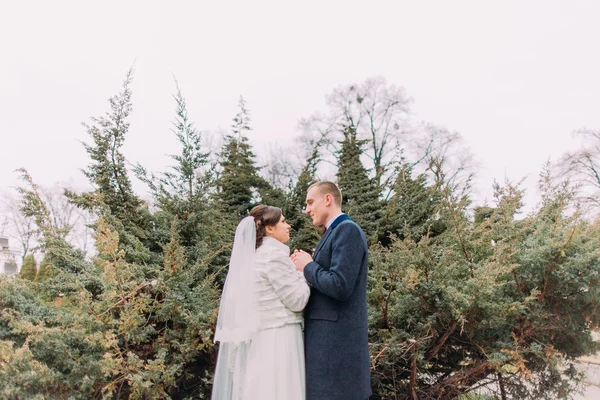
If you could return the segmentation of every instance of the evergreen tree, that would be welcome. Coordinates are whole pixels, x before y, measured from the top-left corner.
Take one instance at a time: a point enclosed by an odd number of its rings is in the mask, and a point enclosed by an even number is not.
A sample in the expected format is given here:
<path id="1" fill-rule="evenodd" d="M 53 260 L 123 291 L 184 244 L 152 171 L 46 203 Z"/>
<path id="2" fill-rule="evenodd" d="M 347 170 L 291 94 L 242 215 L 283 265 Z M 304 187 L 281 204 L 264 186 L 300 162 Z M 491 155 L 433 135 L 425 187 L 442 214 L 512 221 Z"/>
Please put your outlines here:
<path id="1" fill-rule="evenodd" d="M 24 258 L 22 267 L 19 276 L 23 279 L 34 281 L 36 278 L 37 271 L 37 267 L 36 262 L 34 256 L 31 254 Z"/>
<path id="2" fill-rule="evenodd" d="M 129 221 L 138 214 L 138 209 L 141 204 L 140 200 L 134 193 L 128 175 L 124 157 L 121 151 L 129 126 L 128 118 L 132 110 L 131 93 L 130 87 L 133 77 L 133 69 L 130 69 L 122 86 L 122 92 L 108 99 L 112 111 L 98 118 L 92 118 L 93 125 L 83 124 L 94 142 L 90 144 L 84 143 L 85 148 L 92 162 L 83 173 L 95 187 L 103 202 L 114 216 L 122 221 Z"/>
<path id="3" fill-rule="evenodd" d="M 222 203 L 225 212 L 234 223 L 247 215 L 252 207 L 261 201 L 260 192 L 265 190 L 267 184 L 258 174 L 259 170 L 255 162 L 255 156 L 245 134 L 252 129 L 249 125 L 250 119 L 244 100 L 240 97 L 239 106 L 239 111 L 233 120 L 232 133 L 225 138 L 225 142 L 219 155 L 221 172 L 217 182 L 218 190 L 215 198 Z"/>
<path id="4" fill-rule="evenodd" d="M 474 222 L 477 224 L 483 223 L 491 218 L 494 214 L 495 208 L 490 207 L 486 206 L 478 206 L 480 207 L 475 207 L 474 212 Z"/>
<path id="5" fill-rule="evenodd" d="M 84 124 L 92 140 L 91 144 L 84 143 L 85 148 L 92 161 L 83 172 L 95 189 L 90 193 L 79 194 L 69 191 L 64 192 L 75 204 L 103 216 L 105 220 L 117 229 L 121 237 L 121 244 L 125 250 L 129 260 L 145 263 L 160 261 L 151 252 L 160 253 L 160 248 L 155 247 L 150 237 L 152 223 L 150 214 L 147 207 L 133 191 L 126 167 L 126 160 L 121 150 L 129 128 L 128 118 L 132 110 L 131 93 L 130 87 L 133 77 L 133 69 L 129 69 L 122 87 L 122 91 L 109 99 L 111 111 L 105 115 L 97 118 L 92 118 L 93 125 Z"/>
<path id="6" fill-rule="evenodd" d="M 208 153 L 202 149 L 201 133 L 197 131 L 193 124 L 189 119 L 185 99 L 176 81 L 177 94 L 173 96 L 176 102 L 176 118 L 174 122 L 174 132 L 181 146 L 181 154 L 171 155 L 171 158 L 177 163 L 171 168 L 174 172 L 166 172 L 160 182 L 163 186 L 162 190 L 164 194 L 173 193 L 180 198 L 190 200 L 194 198 L 203 198 L 207 189 L 207 180 L 208 176 L 202 173 L 201 169 L 208 165 Z"/>
<path id="7" fill-rule="evenodd" d="M 274 187 L 267 181 L 262 177 L 259 176 L 259 184 L 257 188 L 257 192 L 260 203 L 281 208 L 282 209 L 284 208 L 287 202 L 287 198 L 286 193 L 282 188 Z"/>
<path id="8" fill-rule="evenodd" d="M 172 130 L 181 145 L 181 152 L 170 156 L 175 162 L 169 171 L 156 176 L 150 174 L 139 164 L 135 169 L 136 175 L 149 186 L 154 202 L 158 208 L 154 216 L 156 222 L 155 237 L 159 244 L 164 247 L 171 239 L 172 234 L 171 230 L 175 229 L 179 242 L 183 249 L 188 264 L 196 263 L 212 254 L 210 264 L 214 269 L 226 262 L 225 257 L 232 238 L 233 226 L 223 223 L 224 218 L 218 205 L 212 201 L 210 194 L 214 180 L 213 172 L 209 166 L 208 152 L 203 149 L 201 132 L 196 129 L 188 116 L 186 101 L 177 83 L 174 97 L 176 104 L 176 115 Z"/>
<path id="9" fill-rule="evenodd" d="M 71 228 L 67 227 L 58 227 L 54 222 L 47 203 L 43 200 L 38 187 L 26 170 L 20 168 L 21 178 L 26 185 L 18 188 L 21 198 L 21 211 L 24 215 L 33 219 L 37 228 L 36 234 L 40 249 L 44 256 L 36 277 L 37 281 L 53 278 L 47 287 L 48 291 L 47 295 L 51 297 L 59 293 L 78 289 L 73 284 L 73 280 L 83 277 L 78 285 L 83 285 L 94 294 L 98 289 L 98 283 L 96 271 L 92 271 L 86 262 L 84 253 L 66 241 L 65 234 Z"/>
<path id="10" fill-rule="evenodd" d="M 406 238 L 417 241 L 426 236 L 432 237 L 442 232 L 444 227 L 437 216 L 435 210 L 441 200 L 441 193 L 436 186 L 431 187 L 427 186 L 425 173 L 412 178 L 412 169 L 405 163 L 399 170 L 393 188 L 393 194 L 388 201 L 379 224 L 379 241 L 384 245 L 388 245 L 391 241 L 391 234 L 402 240 Z"/>
<path id="11" fill-rule="evenodd" d="M 369 290 L 370 338 L 377 358 L 372 375 L 374 391 L 384 398 L 429 398 L 452 399 L 484 382 L 500 388 L 507 398 L 565 398 L 580 377 L 570 361 L 581 354 L 597 351 L 598 344 L 593 342 L 589 331 L 600 323 L 597 305 L 599 294 L 597 287 L 600 264 L 597 250 L 599 224 L 592 224 L 567 211 L 573 204 L 568 190 L 545 190 L 542 207 L 522 221 L 515 218 L 521 208 L 523 190 L 510 186 L 494 188 L 497 201 L 489 216 L 475 223 L 469 219 L 468 199 L 445 190 L 434 212 L 447 228 L 435 236 L 424 236 L 416 241 L 408 234 L 403 240 L 395 239 L 388 248 L 372 246 L 370 255 Z"/>
<path id="12" fill-rule="evenodd" d="M 369 243 L 375 242 L 377 238 L 377 227 L 378 221 L 381 215 L 381 203 L 379 199 L 379 190 L 376 186 L 373 180 L 369 178 L 367 169 L 363 165 L 360 159 L 362 152 L 363 141 L 357 139 L 355 128 L 352 125 L 344 126 L 344 139 L 341 143 L 341 147 L 338 153 L 338 158 L 339 168 L 337 174 L 338 184 L 343 196 L 342 208 L 365 232 Z"/>
<path id="13" fill-rule="evenodd" d="M 95 141 L 87 147 L 92 163 L 86 172 L 96 190 L 73 198 L 80 205 L 95 211 L 98 218 L 94 226 L 97 254 L 91 261 L 66 241 L 65 229 L 58 227 L 31 177 L 22 169 L 26 187 L 20 188 L 22 213 L 34 221 L 43 258 L 34 283 L 0 275 L 0 381 L 5 398 L 89 399 L 202 398 L 209 396 L 216 349 L 212 341 L 222 281 L 236 221 L 258 200 L 277 206 L 282 193 L 262 182 L 245 135 L 250 126 L 243 100 L 223 152 L 221 180 L 214 182 L 197 132 L 188 118 L 185 101 L 178 88 L 174 132 L 183 149 L 168 172 L 145 178 L 151 187 L 154 206 L 152 214 L 132 191 L 121 150 L 130 105 L 128 89 L 111 100 L 112 112 L 88 129 Z M 346 200 L 343 207 L 368 231 L 375 222 L 385 243 L 370 245 L 368 298 L 374 398 L 451 399 L 485 385 L 496 385 L 504 398 L 566 398 L 582 378 L 572 360 L 599 350 L 590 333 L 600 327 L 600 222 L 583 219 L 568 185 L 553 186 L 548 170 L 541 177 L 542 204 L 524 218 L 518 219 L 524 191 L 512 185 L 494 185 L 496 201 L 491 207 L 476 208 L 472 218 L 469 199 L 455 191 L 444 178 L 443 163 L 439 163 L 439 185 L 432 185 L 405 166 L 399 169 L 389 202 L 382 203 L 361 162 L 361 143 L 347 126 L 342 144 L 338 179 Z M 319 155 L 317 145 L 288 197 L 283 211 L 294 229 L 291 247 L 310 250 L 319 238 L 303 210 L 307 188 L 314 178 Z"/>
<path id="14" fill-rule="evenodd" d="M 198 222 L 205 219 L 203 214 L 211 207 L 207 204 L 211 176 L 208 170 L 208 153 L 202 150 L 201 132 L 197 131 L 189 118 L 185 99 L 176 81 L 176 93 L 173 97 L 176 103 L 176 115 L 172 130 L 181 146 L 181 153 L 169 156 L 175 163 L 168 171 L 158 175 L 148 174 L 144 167 L 138 164 L 134 170 L 137 177 L 148 185 L 154 202 L 158 208 L 156 215 L 159 233 L 156 239 L 164 246 L 170 239 L 171 220 L 175 217 L 182 224 L 177 231 L 183 246 L 191 246 L 195 241 L 201 228 Z"/>
<path id="15" fill-rule="evenodd" d="M 307 189 L 315 180 L 316 167 L 319 160 L 318 145 L 317 144 L 302 170 L 295 185 L 289 194 L 287 203 L 283 210 L 286 219 L 292 228 L 291 239 L 289 243 L 290 250 L 302 249 L 309 252 L 316 246 L 320 238 L 319 230 L 312 224 L 311 218 L 304 212 Z"/>
<path id="16" fill-rule="evenodd" d="M 40 263 L 39 268 L 35 277 L 35 281 L 42 282 L 46 280 L 50 277 L 51 277 L 51 267 L 49 263 L 45 257 L 44 257 Z"/>

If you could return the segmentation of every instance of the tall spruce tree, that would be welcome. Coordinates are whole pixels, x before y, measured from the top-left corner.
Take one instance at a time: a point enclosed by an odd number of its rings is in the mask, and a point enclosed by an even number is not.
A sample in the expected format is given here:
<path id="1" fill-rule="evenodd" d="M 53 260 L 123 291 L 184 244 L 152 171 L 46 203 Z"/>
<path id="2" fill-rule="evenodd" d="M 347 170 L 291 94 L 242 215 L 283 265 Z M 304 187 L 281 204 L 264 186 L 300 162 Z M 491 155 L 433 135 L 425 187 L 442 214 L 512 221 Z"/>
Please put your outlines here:
<path id="1" fill-rule="evenodd" d="M 422 173 L 413 179 L 412 174 L 412 168 L 405 163 L 399 168 L 393 188 L 393 194 L 387 203 L 379 224 L 379 241 L 384 245 L 388 245 L 391 241 L 391 235 L 395 236 L 402 240 L 406 238 L 417 241 L 426 236 L 431 237 L 443 232 L 444 226 L 437 216 L 435 209 L 441 200 L 442 194 L 436 186 L 428 186 L 426 175 Z"/>
<path id="2" fill-rule="evenodd" d="M 161 181 L 163 188 L 163 193 L 168 197 L 174 197 L 168 194 L 179 196 L 177 197 L 190 200 L 196 197 L 202 198 L 205 194 L 207 189 L 206 175 L 201 173 L 201 169 L 207 166 L 209 153 L 203 150 L 202 145 L 201 134 L 194 126 L 193 122 L 190 121 L 185 100 L 177 82 L 176 87 L 177 93 L 173 96 L 176 103 L 176 118 L 173 124 L 174 128 L 174 132 L 181 146 L 181 153 L 169 156 L 177 163 L 171 167 L 172 172 L 165 172 Z"/>
<path id="3" fill-rule="evenodd" d="M 39 281 L 54 278 L 49 288 L 50 296 L 59 292 L 63 293 L 73 290 L 77 290 L 72 284 L 73 280 L 83 277 L 80 283 L 94 293 L 99 289 L 95 271 L 91 271 L 85 260 L 84 253 L 67 242 L 65 233 L 70 227 L 58 227 L 54 220 L 48 205 L 41 195 L 39 187 L 25 169 L 20 169 L 21 178 L 26 184 L 17 188 L 21 197 L 20 211 L 26 216 L 32 218 L 35 224 L 38 247 L 44 256 L 35 279 Z"/>
<path id="4" fill-rule="evenodd" d="M 125 158 L 121 151 L 129 126 L 128 118 L 132 110 L 131 98 L 132 94 L 130 87 L 133 77 L 133 69 L 130 68 L 122 85 L 122 91 L 109 99 L 111 111 L 104 116 L 91 118 L 93 125 L 83 124 L 92 138 L 92 144 L 85 143 L 83 144 L 92 162 L 83 173 L 96 188 L 96 193 L 101 194 L 101 199 L 115 217 L 123 221 L 127 221 L 138 214 L 138 208 L 142 202 L 134 193 L 128 175 L 125 162 Z"/>
<path id="5" fill-rule="evenodd" d="M 34 257 L 31 253 L 30 255 L 26 256 L 23 263 L 19 276 L 23 279 L 34 281 L 36 277 L 37 271 L 37 267 L 36 262 Z"/>
<path id="6" fill-rule="evenodd" d="M 184 143 L 181 155 L 172 157 L 177 161 L 170 174 L 162 175 L 156 185 L 156 213 L 150 217 L 155 229 L 141 231 L 137 217 L 143 218 L 144 206 L 130 207 L 130 211 L 139 211 L 139 215 L 127 215 L 104 200 L 116 198 L 120 193 L 110 191 L 111 185 L 97 187 L 97 191 L 73 198 L 96 211 L 99 218 L 94 226 L 97 255 L 90 261 L 66 246 L 63 238 L 47 220 L 48 212 L 30 179 L 30 189 L 22 189 L 26 208 L 33 217 L 43 236 L 39 239 L 46 251 L 40 272 L 47 266 L 51 276 L 39 283 L 51 310 L 36 326 L 36 334 L 27 337 L 35 362 L 42 368 L 38 375 L 54 377 L 51 386 L 31 389 L 28 397 L 36 397 L 39 392 L 43 397 L 80 399 L 97 397 L 126 398 L 199 398 L 209 392 L 213 354 L 212 331 L 218 305 L 218 286 L 215 282 L 216 270 L 210 268 L 217 251 L 211 252 L 206 230 L 215 231 L 221 219 L 207 217 L 207 192 L 202 178 L 194 182 L 195 167 L 204 162 L 201 152 L 195 144 L 200 142 L 188 120 L 182 96 L 178 96 L 178 118 L 175 131 Z M 154 257 L 142 260 L 134 245 Z M 3 331 L 0 320 L 0 340 Z"/>
<path id="7" fill-rule="evenodd" d="M 357 139 L 356 130 L 351 124 L 343 127 L 344 139 L 341 143 L 341 147 L 338 153 L 339 168 L 337 174 L 338 184 L 343 196 L 342 208 L 365 232 L 369 243 L 375 242 L 377 238 L 377 226 L 381 213 L 382 206 L 379 197 L 380 192 L 373 180 L 369 178 L 367 169 L 365 168 L 360 159 L 362 152 L 362 147 L 365 142 Z"/>
<path id="8" fill-rule="evenodd" d="M 126 255 L 119 245 L 119 234 L 100 218 L 95 225 L 97 254 L 91 262 L 69 246 L 53 228 L 43 201 L 37 194 L 34 186 L 22 188 L 23 206 L 35 219 L 45 256 L 40 272 L 45 264 L 53 270 L 51 276 L 38 282 L 35 293 L 18 278 L 13 283 L 0 280 L 0 307 L 19 317 L 11 320 L 0 315 L 0 377 L 3 383 L 3 391 L 11 398 L 28 398 L 85 399 L 101 397 L 138 399 L 147 398 L 177 398 L 202 397 L 210 391 L 209 369 L 212 358 L 212 329 L 218 303 L 218 292 L 212 276 L 202 277 L 200 273 L 205 266 L 201 261 L 190 266 L 180 245 L 176 230 L 172 228 L 170 241 L 164 248 L 164 263 L 151 280 L 140 274 L 141 266 L 126 261 Z M 7 380 L 12 371 L 2 367 L 7 358 L 19 365 L 16 371 L 28 378 Z"/>
<path id="9" fill-rule="evenodd" d="M 36 275 L 35 276 L 35 281 L 42 282 L 48 279 L 52 275 L 51 268 L 49 261 L 44 257 L 41 261 Z"/>
<path id="10" fill-rule="evenodd" d="M 572 387 L 581 377 L 571 361 L 580 354 L 597 351 L 598 346 L 589 334 L 600 321 L 596 304 L 599 294 L 597 287 L 600 264 L 596 245 L 598 224 L 592 224 L 573 212 L 573 198 L 569 190 L 550 190 L 542 188 L 542 206 L 520 221 L 515 218 L 522 206 L 523 190 L 510 185 L 495 187 L 496 207 L 486 210 L 487 216 L 474 223 L 469 215 L 467 197 L 453 195 L 446 187 L 434 212 L 447 228 L 435 237 L 425 237 L 418 241 L 406 237 L 402 240 L 393 240 L 389 247 L 374 246 L 370 255 L 369 289 L 370 337 L 379 359 L 375 361 L 372 375 L 374 391 L 384 398 L 427 398 L 450 399 L 484 385 L 503 394 L 504 398 L 534 399 L 567 398 Z"/>
<path id="11" fill-rule="evenodd" d="M 303 249 L 308 252 L 315 247 L 320 238 L 317 228 L 312 225 L 312 221 L 304 211 L 306 195 L 308 188 L 315 180 L 316 169 L 319 159 L 318 145 L 316 145 L 301 172 L 296 183 L 288 195 L 288 200 L 283 210 L 286 219 L 292 228 L 292 234 L 289 246 L 292 251 L 296 249 Z"/>
<path id="12" fill-rule="evenodd" d="M 189 119 L 186 101 L 176 81 L 176 93 L 173 97 L 176 103 L 176 115 L 172 130 L 180 144 L 181 152 L 170 156 L 175 162 L 168 171 L 158 175 L 150 174 L 139 164 L 135 168 L 136 175 L 149 186 L 154 202 L 159 209 L 154 215 L 156 222 L 156 239 L 163 247 L 171 241 L 172 232 L 174 228 L 188 264 L 192 264 L 207 257 L 211 253 L 219 254 L 221 248 L 226 250 L 231 240 L 231 227 L 222 223 L 223 219 L 218 207 L 211 203 L 210 191 L 214 180 L 212 171 L 209 164 L 208 152 L 202 147 L 202 134 L 194 126 L 193 122 Z M 217 263 L 225 261 L 218 257 L 212 260 Z"/>
<path id="13" fill-rule="evenodd" d="M 284 208 L 287 202 L 287 198 L 286 193 L 282 188 L 272 186 L 269 182 L 262 177 L 259 177 L 259 185 L 257 189 L 258 196 L 260 200 L 260 203 L 278 207 L 282 209 Z"/>
<path id="14" fill-rule="evenodd" d="M 219 155 L 221 172 L 217 182 L 218 190 L 216 197 L 221 203 L 225 212 L 236 224 L 239 219 L 247 216 L 251 208 L 261 200 L 260 192 L 265 190 L 268 185 L 258 174 L 259 169 L 256 165 L 255 156 L 245 134 L 250 131 L 250 117 L 244 99 L 240 98 L 239 105 L 239 111 L 233 119 L 232 132 L 225 137 L 225 142 Z"/>
<path id="15" fill-rule="evenodd" d="M 83 144 L 92 161 L 83 172 L 95 189 L 90 193 L 79 194 L 69 191 L 64 192 L 77 205 L 103 216 L 107 222 L 114 226 L 118 230 L 121 237 L 121 244 L 125 250 L 128 259 L 142 263 L 147 263 L 151 261 L 158 261 L 151 251 L 160 252 L 160 248 L 152 248 L 153 241 L 149 238 L 152 224 L 150 214 L 146 206 L 134 192 L 128 175 L 125 158 L 121 150 L 129 128 L 128 118 L 132 110 L 131 98 L 132 94 L 130 87 L 133 77 L 133 69 L 130 68 L 122 85 L 122 91 L 109 99 L 111 111 L 98 118 L 91 118 L 92 125 L 84 124 L 93 142 Z"/>

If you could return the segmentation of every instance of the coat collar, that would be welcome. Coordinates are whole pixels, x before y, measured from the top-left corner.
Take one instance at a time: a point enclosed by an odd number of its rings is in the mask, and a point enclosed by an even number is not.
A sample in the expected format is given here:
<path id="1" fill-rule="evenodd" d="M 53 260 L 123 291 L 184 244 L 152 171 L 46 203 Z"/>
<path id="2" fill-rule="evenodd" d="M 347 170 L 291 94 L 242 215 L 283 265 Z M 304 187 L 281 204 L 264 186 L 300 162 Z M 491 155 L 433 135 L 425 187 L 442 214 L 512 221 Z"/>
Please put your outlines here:
<path id="1" fill-rule="evenodd" d="M 329 228 L 328 227 L 326 233 L 333 230 L 338 224 L 345 220 L 347 220 L 351 218 L 346 214 L 340 214 L 331 224 Z"/>
<path id="2" fill-rule="evenodd" d="M 335 220 L 341 216 L 342 215 L 344 215 L 344 213 L 340 212 L 333 217 L 325 224 L 325 228 L 329 229 Z"/>
<path id="3" fill-rule="evenodd" d="M 281 251 L 284 251 L 289 257 L 290 251 L 290 250 L 288 246 L 275 239 L 271 237 L 266 236 L 263 238 L 263 242 L 261 246 L 262 247 L 263 246 L 271 248 L 275 248 Z"/>
<path id="4" fill-rule="evenodd" d="M 340 223 L 346 220 L 350 220 L 350 217 L 346 214 L 342 214 L 337 218 L 335 219 L 329 228 L 328 228 L 318 244 L 318 245 L 313 254 L 313 259 L 315 258 L 317 254 L 324 244 L 326 242 L 333 231 Z"/>

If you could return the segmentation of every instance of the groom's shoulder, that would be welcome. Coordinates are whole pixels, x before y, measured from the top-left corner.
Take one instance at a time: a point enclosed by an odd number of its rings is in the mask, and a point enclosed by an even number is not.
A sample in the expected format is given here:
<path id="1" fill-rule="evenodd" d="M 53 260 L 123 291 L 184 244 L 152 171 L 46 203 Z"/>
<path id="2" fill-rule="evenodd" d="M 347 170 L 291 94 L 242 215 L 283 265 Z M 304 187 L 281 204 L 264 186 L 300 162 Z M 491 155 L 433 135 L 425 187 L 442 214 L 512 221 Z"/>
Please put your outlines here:
<path id="1" fill-rule="evenodd" d="M 361 228 L 357 223 L 350 219 L 346 219 L 339 224 L 336 230 L 338 230 L 339 234 L 342 235 L 361 235 L 364 233 L 363 232 Z"/>
<path id="2" fill-rule="evenodd" d="M 367 250 L 367 246 L 366 237 L 363 231 L 357 223 L 351 220 L 346 220 L 339 224 L 336 229 L 337 233 L 333 241 L 338 243 L 342 242 L 351 245 L 351 246 Z"/>

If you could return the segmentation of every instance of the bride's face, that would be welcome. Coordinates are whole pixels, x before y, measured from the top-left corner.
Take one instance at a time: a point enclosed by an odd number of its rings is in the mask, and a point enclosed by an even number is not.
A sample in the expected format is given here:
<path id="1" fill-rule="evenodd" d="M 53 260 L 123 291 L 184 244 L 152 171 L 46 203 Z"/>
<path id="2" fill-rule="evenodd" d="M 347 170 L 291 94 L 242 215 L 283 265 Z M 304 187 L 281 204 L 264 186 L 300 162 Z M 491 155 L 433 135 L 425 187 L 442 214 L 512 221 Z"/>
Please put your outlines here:
<path id="1" fill-rule="evenodd" d="M 267 235 L 281 242 L 281 243 L 285 243 L 289 241 L 290 237 L 290 231 L 291 227 L 286 221 L 283 215 L 282 215 L 279 222 L 275 226 L 266 226 Z"/>

